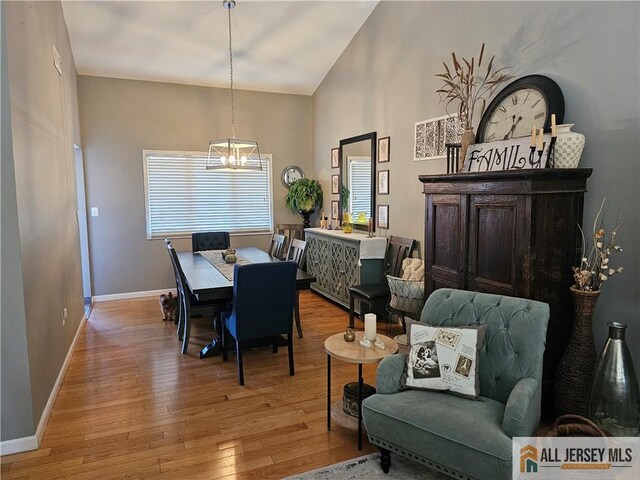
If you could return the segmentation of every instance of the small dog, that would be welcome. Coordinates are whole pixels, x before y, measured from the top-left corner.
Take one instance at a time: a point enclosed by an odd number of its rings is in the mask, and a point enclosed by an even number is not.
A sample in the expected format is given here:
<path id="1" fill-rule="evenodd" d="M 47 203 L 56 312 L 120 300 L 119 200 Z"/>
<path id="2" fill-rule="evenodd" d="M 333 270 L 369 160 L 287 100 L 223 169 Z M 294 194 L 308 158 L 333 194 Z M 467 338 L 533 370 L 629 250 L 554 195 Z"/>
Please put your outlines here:
<path id="1" fill-rule="evenodd" d="M 176 318 L 178 298 L 176 295 L 175 297 L 171 291 L 167 294 L 160 295 L 160 301 L 161 311 L 163 315 L 163 321 L 174 321 L 175 323 Z"/>

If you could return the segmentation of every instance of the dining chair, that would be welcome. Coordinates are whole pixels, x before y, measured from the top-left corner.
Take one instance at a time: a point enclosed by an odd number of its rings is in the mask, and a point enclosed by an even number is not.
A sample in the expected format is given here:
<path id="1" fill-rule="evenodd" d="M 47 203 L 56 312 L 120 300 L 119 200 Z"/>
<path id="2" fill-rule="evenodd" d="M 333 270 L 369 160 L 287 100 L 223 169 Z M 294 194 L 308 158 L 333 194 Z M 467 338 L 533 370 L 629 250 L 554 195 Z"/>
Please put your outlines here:
<path id="1" fill-rule="evenodd" d="M 293 239 L 289 245 L 289 248 L 286 255 L 285 260 L 295 262 L 300 270 L 304 270 L 306 258 L 305 256 L 306 242 L 302 240 Z M 294 317 L 298 336 L 298 338 L 303 338 L 299 307 L 299 290 L 296 290 L 294 313 Z"/>
<path id="2" fill-rule="evenodd" d="M 270 246 L 269 251 L 270 255 L 279 259 L 282 259 L 285 244 L 287 241 L 287 237 L 281 234 L 274 233 L 272 237 Z"/>
<path id="3" fill-rule="evenodd" d="M 356 298 L 368 304 L 370 310 L 374 310 L 377 303 L 383 301 L 386 303 L 390 297 L 390 292 L 386 275 L 397 277 L 401 276 L 402 261 L 410 255 L 415 246 L 415 240 L 394 236 L 390 236 L 383 267 L 383 275 L 379 283 L 360 285 L 354 285 L 349 287 L 350 297 L 349 322 L 349 328 L 354 328 L 355 301 Z M 384 307 L 382 310 L 384 316 Z"/>
<path id="4" fill-rule="evenodd" d="M 289 248 L 294 239 L 304 240 L 304 228 L 302 224 L 276 224 L 276 233 L 284 235 L 288 240 L 288 244 L 285 244 L 285 251 L 288 251 Z"/>
<path id="5" fill-rule="evenodd" d="M 294 305 L 296 293 L 296 279 L 297 265 L 293 262 L 284 261 L 241 265 L 235 265 L 234 273 L 232 310 L 222 313 L 222 324 L 223 362 L 228 360 L 230 337 L 235 339 L 239 380 L 240 386 L 244 385 L 242 347 L 246 342 L 258 339 L 274 339 L 273 353 L 277 353 L 277 345 L 281 335 L 286 334 L 290 376 L 295 375 L 292 338 Z"/>
<path id="6" fill-rule="evenodd" d="M 214 319 L 214 324 L 220 313 L 227 309 L 227 305 L 226 301 L 199 301 L 190 291 L 188 286 L 178 258 L 174 248 L 169 240 L 165 240 L 174 269 L 176 276 L 178 288 L 178 296 L 180 300 L 179 308 L 178 333 L 179 340 L 182 340 L 182 354 L 187 353 L 190 335 L 192 317 L 209 317 Z"/>
<path id="7" fill-rule="evenodd" d="M 182 301 L 181 294 L 179 286 L 179 276 L 178 271 L 175 264 L 172 256 L 169 251 L 169 255 L 171 262 L 172 266 L 176 283 L 176 288 L 178 303 L 177 313 L 175 317 L 174 322 L 178 327 L 178 335 L 180 335 L 180 331 L 182 308 L 181 309 Z M 172 244 L 168 238 L 165 238 L 164 241 L 167 247 Z"/>
<path id="8" fill-rule="evenodd" d="M 224 250 L 230 247 L 230 238 L 228 232 L 198 232 L 196 233 L 192 233 L 192 251 L 195 252 L 210 250 Z"/>

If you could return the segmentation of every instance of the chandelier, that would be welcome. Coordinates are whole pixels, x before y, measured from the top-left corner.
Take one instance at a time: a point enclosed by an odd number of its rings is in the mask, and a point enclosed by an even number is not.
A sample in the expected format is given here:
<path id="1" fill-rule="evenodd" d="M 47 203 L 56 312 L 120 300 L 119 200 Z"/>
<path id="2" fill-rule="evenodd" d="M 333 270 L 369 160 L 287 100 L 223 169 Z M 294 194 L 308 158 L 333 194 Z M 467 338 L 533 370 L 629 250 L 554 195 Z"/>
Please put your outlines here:
<path id="1" fill-rule="evenodd" d="M 249 140 L 242 140 L 236 139 L 235 132 L 235 117 L 233 83 L 233 59 L 232 40 L 231 11 L 237 3 L 233 0 L 224 0 L 223 5 L 228 11 L 229 49 L 230 71 L 231 124 L 231 138 L 210 141 L 206 166 L 206 170 L 217 169 L 248 170 L 262 170 L 262 163 L 257 142 Z"/>

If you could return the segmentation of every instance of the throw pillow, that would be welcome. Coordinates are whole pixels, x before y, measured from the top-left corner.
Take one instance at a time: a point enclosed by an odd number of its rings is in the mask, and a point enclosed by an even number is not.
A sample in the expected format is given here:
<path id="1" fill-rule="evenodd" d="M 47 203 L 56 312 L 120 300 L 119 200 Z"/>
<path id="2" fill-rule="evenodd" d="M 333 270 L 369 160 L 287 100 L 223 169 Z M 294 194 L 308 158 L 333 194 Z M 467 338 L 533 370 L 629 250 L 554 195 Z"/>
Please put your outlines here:
<path id="1" fill-rule="evenodd" d="M 448 391 L 464 397 L 476 399 L 479 394 L 479 370 L 478 365 L 479 351 L 482 347 L 487 326 L 458 328 L 450 327 L 435 327 L 416 322 L 408 322 L 407 329 L 407 337 L 410 348 L 404 372 L 400 384 L 401 388 L 443 391 Z"/>

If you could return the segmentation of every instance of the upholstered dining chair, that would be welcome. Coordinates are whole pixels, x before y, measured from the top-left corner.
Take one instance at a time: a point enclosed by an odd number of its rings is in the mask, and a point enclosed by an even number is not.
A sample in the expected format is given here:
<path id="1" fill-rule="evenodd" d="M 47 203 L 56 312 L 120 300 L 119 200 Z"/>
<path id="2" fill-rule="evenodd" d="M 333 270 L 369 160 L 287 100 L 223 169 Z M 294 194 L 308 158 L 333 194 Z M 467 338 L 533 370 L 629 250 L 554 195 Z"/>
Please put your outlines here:
<path id="1" fill-rule="evenodd" d="M 400 277 L 403 260 L 410 256 L 415 246 L 415 240 L 394 236 L 390 236 L 385 257 L 383 269 L 383 275 L 379 282 L 374 284 L 368 284 L 354 285 L 349 287 L 350 299 L 349 322 L 348 327 L 354 328 L 355 300 L 357 299 L 368 304 L 370 310 L 374 310 L 379 303 L 383 303 L 381 311 L 384 313 L 384 308 L 390 297 L 390 292 L 386 276 L 389 275 L 396 277 Z"/>
<path id="2" fill-rule="evenodd" d="M 283 259 L 284 248 L 287 241 L 287 237 L 281 234 L 274 233 L 272 237 L 270 246 L 269 251 L 270 255 L 279 259 Z"/>
<path id="3" fill-rule="evenodd" d="M 391 453 L 402 455 L 458 479 L 507 480 L 512 478 L 512 437 L 533 437 L 540 419 L 542 368 L 549 309 L 546 303 L 525 299 L 451 289 L 440 289 L 430 295 L 422 311 L 420 322 L 427 325 L 444 328 L 486 325 L 487 329 L 478 358 L 479 399 L 472 400 L 442 392 L 415 390 L 400 390 L 399 381 L 405 369 L 407 354 L 396 354 L 383 359 L 377 370 L 377 393 L 365 399 L 362 406 L 364 422 L 370 441 L 380 449 L 382 470 L 387 473 L 391 465 Z"/>
<path id="4" fill-rule="evenodd" d="M 192 233 L 192 251 L 195 252 L 210 250 L 223 250 L 230 247 L 230 237 L 228 232 L 198 232 L 196 233 Z"/>
<path id="5" fill-rule="evenodd" d="M 239 380 L 239 385 L 244 385 L 242 347 L 250 340 L 274 338 L 274 353 L 277 353 L 277 346 L 280 335 L 286 335 L 288 351 L 290 376 L 295 375 L 292 338 L 294 305 L 296 292 L 296 277 L 297 265 L 293 262 L 276 262 L 240 265 L 236 265 L 234 271 L 233 294 L 233 309 L 222 314 L 223 361 L 227 361 L 231 337 L 235 339 Z"/>
<path id="6" fill-rule="evenodd" d="M 304 270 L 306 257 L 305 259 L 306 242 L 302 240 L 292 239 L 289 245 L 285 260 L 295 262 L 298 266 L 298 268 Z M 299 306 L 299 290 L 296 290 L 294 313 L 294 317 L 298 336 L 298 338 L 303 338 Z"/>
<path id="7" fill-rule="evenodd" d="M 190 335 L 192 317 L 206 317 L 214 319 L 214 323 L 220 313 L 227 309 L 227 303 L 224 301 L 199 301 L 190 291 L 188 286 L 177 255 L 173 246 L 167 238 L 165 241 L 172 263 L 176 277 L 178 289 L 179 305 L 178 337 L 182 342 L 182 353 L 187 354 Z"/>

